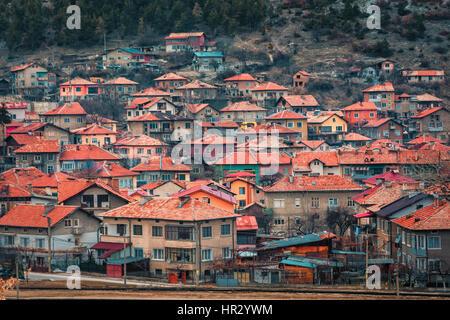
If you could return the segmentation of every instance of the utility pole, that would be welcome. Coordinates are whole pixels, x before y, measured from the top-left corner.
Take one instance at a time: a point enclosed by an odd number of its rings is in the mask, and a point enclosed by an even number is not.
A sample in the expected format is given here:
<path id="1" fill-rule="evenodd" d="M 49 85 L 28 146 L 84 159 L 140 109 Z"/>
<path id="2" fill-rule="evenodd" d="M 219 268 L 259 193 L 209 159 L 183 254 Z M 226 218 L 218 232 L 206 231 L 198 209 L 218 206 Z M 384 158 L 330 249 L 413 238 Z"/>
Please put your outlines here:
<path id="1" fill-rule="evenodd" d="M 51 218 L 49 217 L 47 217 L 48 231 L 48 272 L 51 273 Z"/>
<path id="2" fill-rule="evenodd" d="M 366 282 L 367 284 L 368 275 L 367 271 L 368 267 L 368 229 L 366 229 L 366 269 L 365 274 Z"/>
<path id="3" fill-rule="evenodd" d="M 127 286 L 126 281 L 127 274 L 126 273 L 127 262 L 126 261 L 126 237 L 124 237 L 124 284 L 125 288 Z"/>
<path id="4" fill-rule="evenodd" d="M 17 280 L 16 287 L 16 299 L 19 300 L 20 293 L 19 284 L 19 260 L 20 262 L 19 255 L 19 251 L 16 251 L 16 261 L 15 265 L 16 269 L 16 276 Z"/>

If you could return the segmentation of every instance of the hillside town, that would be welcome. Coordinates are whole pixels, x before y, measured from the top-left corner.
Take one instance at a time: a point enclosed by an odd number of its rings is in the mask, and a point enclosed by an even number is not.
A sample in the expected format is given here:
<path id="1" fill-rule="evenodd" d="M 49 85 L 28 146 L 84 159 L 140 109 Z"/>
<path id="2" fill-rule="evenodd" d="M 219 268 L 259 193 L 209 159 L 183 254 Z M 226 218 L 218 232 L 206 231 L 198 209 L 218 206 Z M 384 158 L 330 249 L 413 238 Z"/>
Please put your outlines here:
<path id="1" fill-rule="evenodd" d="M 340 108 L 331 108 L 309 92 L 309 83 L 322 76 L 310 70 L 298 70 L 288 76 L 293 80 L 288 86 L 269 81 L 265 74 L 240 72 L 243 62 L 228 58 L 217 47 L 216 41 L 203 32 L 169 33 L 162 44 L 149 48 L 121 47 L 106 50 L 91 60 L 67 55 L 60 66 L 50 66 L 38 61 L 24 61 L 11 67 L 0 79 L 1 156 L 0 161 L 0 270 L 58 273 L 75 264 L 84 272 L 111 278 L 129 277 L 164 283 L 227 286 L 262 285 L 365 285 L 367 267 L 374 265 L 380 267 L 382 287 L 444 288 L 450 286 L 450 115 L 446 101 L 430 93 L 411 94 L 398 90 L 397 85 L 420 83 L 424 87 L 448 81 L 443 70 L 412 69 L 385 58 L 365 67 L 349 70 L 346 76 L 372 80 L 359 94 L 362 98 Z M 138 78 L 122 76 L 124 70 L 158 73 L 149 85 L 140 83 Z M 185 57 L 188 52 L 193 58 L 181 69 L 166 62 L 167 54 Z M 84 71 L 106 71 L 108 76 L 74 77 Z M 229 70 L 235 74 L 220 80 L 206 80 Z"/>

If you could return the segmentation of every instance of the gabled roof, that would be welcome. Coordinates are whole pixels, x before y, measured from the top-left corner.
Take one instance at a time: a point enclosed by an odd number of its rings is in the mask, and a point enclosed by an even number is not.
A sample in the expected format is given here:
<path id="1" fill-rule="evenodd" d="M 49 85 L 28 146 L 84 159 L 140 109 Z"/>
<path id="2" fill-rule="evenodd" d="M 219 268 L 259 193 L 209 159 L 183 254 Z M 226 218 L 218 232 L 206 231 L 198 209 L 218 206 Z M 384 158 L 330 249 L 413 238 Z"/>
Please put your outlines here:
<path id="1" fill-rule="evenodd" d="M 146 96 L 151 97 L 155 97 L 162 96 L 162 97 L 166 96 L 170 96 L 170 93 L 167 92 L 162 90 L 151 87 L 150 87 L 136 93 L 131 96 L 135 97 Z"/>
<path id="2" fill-rule="evenodd" d="M 61 84 L 59 85 L 62 86 L 66 86 L 83 85 L 93 85 L 97 86 L 99 84 L 90 81 L 88 80 L 83 79 L 79 77 L 77 77 Z"/>
<path id="3" fill-rule="evenodd" d="M 304 169 L 308 169 L 309 172 L 309 166 L 312 161 L 317 160 L 321 162 L 326 166 L 338 166 L 339 162 L 338 155 L 336 151 L 303 151 L 296 154 L 296 155 L 292 160 L 293 167 L 294 171 L 304 171 Z"/>
<path id="4" fill-rule="evenodd" d="M 362 135 L 354 132 L 350 132 L 350 133 L 345 134 L 343 141 L 371 141 L 372 139 Z"/>
<path id="5" fill-rule="evenodd" d="M 59 153 L 60 151 L 60 147 L 59 140 L 39 140 L 31 144 L 25 145 L 15 150 L 14 153 L 18 154 L 27 153 Z"/>
<path id="6" fill-rule="evenodd" d="M 343 117 L 343 116 L 342 112 L 338 111 L 328 111 L 324 112 L 321 112 L 315 116 L 314 113 L 308 113 L 308 118 L 307 122 L 313 124 L 318 124 L 322 123 L 326 121 L 334 116 L 341 118 L 342 120 L 346 122 L 346 121 Z"/>
<path id="7" fill-rule="evenodd" d="M 264 188 L 264 192 L 293 192 L 316 191 L 337 191 L 341 190 L 350 191 L 362 191 L 364 188 L 351 182 L 345 178 L 334 175 L 322 175 L 317 177 L 309 176 L 285 176 L 276 182 L 271 186 Z"/>
<path id="8" fill-rule="evenodd" d="M 404 184 L 402 183 L 411 184 L 418 184 L 418 181 L 403 175 L 398 172 L 393 170 L 389 170 L 389 171 L 379 174 L 367 179 L 363 180 L 362 182 L 366 184 L 376 185 L 377 184 L 377 180 L 381 179 L 384 181 L 388 181 L 395 182 L 399 184 Z"/>
<path id="9" fill-rule="evenodd" d="M 212 134 L 207 134 L 201 138 L 191 141 L 191 145 L 200 145 L 198 144 L 205 145 L 220 145 L 235 144 L 235 140 L 226 137 L 214 135 Z"/>
<path id="10" fill-rule="evenodd" d="M 133 99 L 131 103 L 129 105 L 125 106 L 125 109 L 134 109 L 138 107 L 138 106 L 142 106 L 142 108 L 147 109 L 154 105 L 156 103 L 165 98 L 163 97 L 153 97 L 151 98 L 137 98 Z"/>
<path id="11" fill-rule="evenodd" d="M 185 85 L 178 87 L 177 90 L 199 89 L 216 89 L 219 87 L 214 86 L 198 80 L 195 80 Z"/>
<path id="12" fill-rule="evenodd" d="M 413 118 L 422 118 L 427 116 L 433 113 L 442 110 L 446 110 L 446 111 L 448 110 L 442 107 L 431 107 L 433 108 L 428 108 L 424 110 L 420 111 L 416 114 L 410 117 Z"/>
<path id="13" fill-rule="evenodd" d="M 189 32 L 187 33 L 170 33 L 169 36 L 166 36 L 165 39 L 182 39 L 192 37 L 200 37 L 205 34 L 203 33 L 205 32 Z"/>
<path id="14" fill-rule="evenodd" d="M 239 216 L 231 212 L 194 199 L 188 201 L 177 198 L 168 198 L 166 199 L 153 199 L 142 205 L 138 202 L 131 203 L 127 205 L 109 211 L 100 215 L 106 218 L 128 218 L 151 219 L 178 221 L 193 221 L 212 220 L 230 218 L 235 218 Z"/>
<path id="15" fill-rule="evenodd" d="M 133 199 L 121 193 L 117 190 L 113 189 L 110 185 L 100 180 L 92 180 L 80 179 L 73 181 L 61 181 L 58 186 L 58 203 L 62 203 L 68 199 L 72 197 L 93 186 L 95 186 L 108 191 L 113 194 L 122 199 L 128 202 L 133 202 Z"/>
<path id="16" fill-rule="evenodd" d="M 123 167 L 115 163 L 110 162 L 106 161 L 102 161 L 100 162 L 96 162 L 92 167 L 82 170 L 78 172 L 74 173 L 75 176 L 81 178 L 103 178 L 124 177 L 135 176 L 139 175 L 139 174 Z"/>
<path id="17" fill-rule="evenodd" d="M 266 82 L 255 88 L 251 89 L 251 91 L 288 91 L 288 88 L 284 87 L 272 82 Z"/>
<path id="18" fill-rule="evenodd" d="M 11 68 L 10 71 L 11 72 L 15 72 L 19 71 L 24 70 L 33 65 L 33 63 L 29 63 L 27 64 L 23 64 L 16 67 Z"/>
<path id="19" fill-rule="evenodd" d="M 302 107 L 307 106 L 305 107 L 312 106 L 319 106 L 319 104 L 313 95 L 285 95 L 280 98 L 286 101 L 287 103 L 293 107 Z"/>
<path id="20" fill-rule="evenodd" d="M 2 181 L 1 183 L 0 181 L 0 199 L 2 199 L 2 201 L 10 201 L 14 199 L 15 198 L 27 198 L 31 197 L 31 192 L 24 186 L 17 185 L 15 184 Z"/>
<path id="21" fill-rule="evenodd" d="M 424 94 L 415 96 L 415 100 L 422 102 L 442 102 L 443 100 L 430 94 L 426 93 Z"/>
<path id="22" fill-rule="evenodd" d="M 117 133 L 107 128 L 102 127 L 96 124 L 90 126 L 82 128 L 75 129 L 71 131 L 73 134 L 82 135 L 116 135 Z"/>
<path id="23" fill-rule="evenodd" d="M 442 76 L 444 75 L 444 71 L 442 70 L 407 70 L 403 71 L 403 73 L 404 76 Z"/>
<path id="24" fill-rule="evenodd" d="M 215 165 L 237 165 L 241 164 L 252 165 L 270 165 L 274 163 L 283 164 L 291 164 L 291 158 L 283 152 L 282 154 L 276 153 L 258 153 L 242 151 L 238 151 L 230 154 L 219 160 L 215 162 Z"/>
<path id="25" fill-rule="evenodd" d="M 0 108 L 13 109 L 27 109 L 28 107 L 28 103 L 26 102 L 0 102 Z"/>
<path id="26" fill-rule="evenodd" d="M 258 106 L 248 101 L 241 101 L 229 105 L 225 107 L 220 110 L 222 112 L 228 112 L 233 111 L 231 112 L 248 111 L 266 111 L 266 109 Z"/>
<path id="27" fill-rule="evenodd" d="M 348 106 L 341 109 L 341 111 L 377 111 L 377 108 L 374 102 L 357 102 L 353 104 Z"/>
<path id="28" fill-rule="evenodd" d="M 11 139 L 15 141 L 18 145 L 26 145 L 35 143 L 39 141 L 39 138 L 36 136 L 34 136 L 26 134 L 10 134 L 7 139 Z"/>
<path id="29" fill-rule="evenodd" d="M 175 194 L 171 195 L 171 197 L 182 198 L 192 195 L 194 193 L 199 192 L 203 192 L 215 197 L 223 200 L 230 203 L 235 204 L 237 203 L 235 197 L 227 194 L 221 191 L 217 190 L 214 189 L 202 184 L 201 184 L 194 186 L 186 190 L 181 191 Z"/>
<path id="30" fill-rule="evenodd" d="M 117 77 L 119 78 L 112 79 L 105 82 L 104 81 L 104 85 L 137 85 L 138 83 L 136 82 L 123 77 Z"/>
<path id="31" fill-rule="evenodd" d="M 301 144 L 303 144 L 313 150 L 317 149 L 319 147 L 326 142 L 324 141 L 326 140 L 302 140 L 298 143 Z"/>
<path id="32" fill-rule="evenodd" d="M 191 120 L 191 119 L 184 117 L 176 115 L 168 114 L 160 112 L 150 112 L 143 115 L 129 119 L 126 121 L 132 122 L 137 121 L 135 122 L 144 121 L 162 121 Z"/>
<path id="33" fill-rule="evenodd" d="M 119 157 L 95 145 L 82 145 L 76 144 L 78 145 L 63 145 L 62 150 L 60 154 L 60 161 L 71 160 L 119 160 Z"/>
<path id="34" fill-rule="evenodd" d="M 256 175 L 252 173 L 245 171 L 239 171 L 231 174 L 225 175 L 225 178 L 244 177 L 255 177 Z"/>
<path id="35" fill-rule="evenodd" d="M 126 136 L 120 139 L 113 144 L 115 146 L 119 147 L 124 146 L 124 147 L 145 146 L 167 146 L 167 144 L 157 139 L 144 135 L 139 135 L 137 136 Z"/>
<path id="36" fill-rule="evenodd" d="M 385 83 L 379 84 L 377 84 L 372 86 L 368 88 L 363 90 L 363 92 L 393 92 L 395 91 L 393 86 L 392 83 L 388 82 Z"/>
<path id="37" fill-rule="evenodd" d="M 41 188 L 50 187 L 56 188 L 60 182 L 65 181 L 72 181 L 77 179 L 75 178 L 62 172 L 52 172 L 48 174 L 36 179 L 37 180 L 32 181 L 32 186 L 37 188 Z"/>
<path id="38" fill-rule="evenodd" d="M 319 242 L 327 239 L 331 239 L 337 237 L 332 233 L 325 231 L 324 232 L 314 233 L 296 237 L 292 237 L 279 240 L 269 241 L 261 243 L 262 247 L 261 246 L 260 250 L 265 250 L 274 249 L 293 246 L 304 245 L 311 244 L 309 243 Z"/>
<path id="39" fill-rule="evenodd" d="M 66 103 L 54 109 L 44 113 L 41 115 L 85 115 L 87 114 L 83 107 L 77 102 L 69 102 L 71 103 Z"/>
<path id="40" fill-rule="evenodd" d="M 23 227 L 42 228 L 48 228 L 48 223 L 47 218 L 50 218 L 50 223 L 51 227 L 55 226 L 59 222 L 78 209 L 78 206 L 63 206 L 55 205 L 45 216 L 45 212 L 51 209 L 43 205 L 19 204 L 11 209 L 7 214 L 0 218 L 0 225 L 7 226 Z"/>
<path id="41" fill-rule="evenodd" d="M 413 144 L 428 143 L 432 142 L 444 144 L 445 142 L 430 136 L 428 136 L 422 135 L 424 136 L 420 136 L 406 143 L 411 145 Z"/>
<path id="42" fill-rule="evenodd" d="M 432 204 L 416 211 L 396 219 L 392 220 L 392 222 L 410 230 L 450 230 L 450 207 L 449 203 L 441 200 L 438 205 Z"/>
<path id="43" fill-rule="evenodd" d="M 390 121 L 392 121 L 400 125 L 400 126 L 404 126 L 389 118 L 381 118 L 383 119 L 379 119 L 370 121 L 363 126 L 364 127 L 370 127 L 375 128 L 379 127 L 384 124 Z"/>
<path id="44" fill-rule="evenodd" d="M 178 164 L 174 163 L 170 157 L 164 157 L 154 156 L 148 158 L 148 163 L 142 162 L 130 170 L 138 172 L 149 171 L 178 171 L 185 172 L 193 170 L 190 166 L 183 164 Z"/>
<path id="45" fill-rule="evenodd" d="M 97 122 L 102 124 L 111 123 L 118 123 L 118 121 L 110 119 L 101 116 L 89 114 L 86 117 L 86 122 L 89 123 L 97 123 Z"/>
<path id="46" fill-rule="evenodd" d="M 182 76 L 180 76 L 174 73 L 170 72 L 169 72 L 153 80 L 155 81 L 159 81 L 176 80 L 188 80 L 188 79 Z"/>
<path id="47" fill-rule="evenodd" d="M 26 186 L 31 183 L 36 179 L 45 175 L 45 174 L 38 169 L 34 167 L 29 167 L 25 168 L 13 168 L 6 171 L 0 174 L 0 183 L 5 182 L 22 186 Z"/>
<path id="48" fill-rule="evenodd" d="M 46 126 L 48 124 L 44 122 L 45 123 L 32 123 L 26 124 L 15 129 L 10 132 L 12 134 L 24 134 L 36 131 Z"/>
<path id="49" fill-rule="evenodd" d="M 208 106 L 210 105 L 206 103 L 201 103 L 203 104 L 186 104 L 186 108 L 192 113 L 195 114 L 199 112 Z"/>
<path id="50" fill-rule="evenodd" d="M 237 231 L 246 230 L 256 230 L 258 229 L 258 225 L 255 216 L 241 216 L 236 219 L 236 227 Z"/>
<path id="51" fill-rule="evenodd" d="M 284 110 L 266 117 L 265 119 L 270 120 L 297 119 L 307 119 L 307 117 L 291 111 L 287 110 Z"/>
<path id="52" fill-rule="evenodd" d="M 227 78 L 223 80 L 224 82 L 231 81 L 256 81 L 256 79 L 249 74 L 247 73 L 244 73 L 240 74 Z"/>

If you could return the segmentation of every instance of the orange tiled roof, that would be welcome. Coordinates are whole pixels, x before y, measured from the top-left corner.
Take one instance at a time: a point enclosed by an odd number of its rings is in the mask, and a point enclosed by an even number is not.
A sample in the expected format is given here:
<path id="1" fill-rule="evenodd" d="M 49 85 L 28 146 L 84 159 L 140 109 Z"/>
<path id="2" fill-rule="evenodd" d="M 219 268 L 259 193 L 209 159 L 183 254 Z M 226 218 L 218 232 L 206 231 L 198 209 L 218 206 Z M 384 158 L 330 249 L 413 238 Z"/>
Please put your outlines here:
<path id="1" fill-rule="evenodd" d="M 231 81 L 256 81 L 256 79 L 249 74 L 247 73 L 244 73 L 240 74 L 227 78 L 223 80 L 224 82 Z"/>
<path id="2" fill-rule="evenodd" d="M 75 180 L 75 178 L 69 175 L 62 172 L 53 172 L 46 175 L 45 175 L 33 181 L 32 182 L 33 187 L 39 188 L 52 187 L 57 187 L 59 182 L 64 181 L 71 181 Z"/>
<path id="3" fill-rule="evenodd" d="M 376 111 L 377 109 L 377 108 L 374 102 L 357 102 L 353 104 L 341 109 L 341 111 Z"/>
<path id="4" fill-rule="evenodd" d="M 0 183 L 5 182 L 14 184 L 22 186 L 26 186 L 31 183 L 36 179 L 45 175 L 45 174 L 38 169 L 34 167 L 28 167 L 26 168 L 13 168 L 6 171 L 0 174 Z"/>
<path id="5" fill-rule="evenodd" d="M 440 143 L 436 143 L 428 144 L 430 143 L 425 143 L 418 149 L 421 150 L 433 150 L 440 151 L 444 153 L 449 153 L 450 151 L 450 147 L 446 145 Z"/>
<path id="6" fill-rule="evenodd" d="M 432 204 L 416 211 L 412 213 L 396 219 L 392 220 L 392 222 L 410 230 L 446 230 L 450 229 L 450 206 L 448 202 L 443 201 L 438 203 L 438 205 Z"/>
<path id="7" fill-rule="evenodd" d="M 315 150 L 316 149 L 326 141 L 324 140 L 301 140 L 300 143 L 303 144 L 311 149 Z"/>
<path id="8" fill-rule="evenodd" d="M 358 150 L 356 151 L 344 151 L 339 154 L 339 161 L 341 165 L 362 164 L 423 164 L 440 163 L 438 162 L 449 158 L 449 156 L 438 151 L 430 150 L 401 150 L 391 151 L 386 149 L 365 151 Z"/>
<path id="9" fill-rule="evenodd" d="M 103 189 L 108 191 L 113 194 L 129 202 L 133 202 L 133 199 L 121 193 L 117 190 L 113 189 L 110 185 L 100 180 L 92 180 L 81 179 L 73 181 L 61 181 L 58 186 L 58 203 L 62 203 L 68 199 L 93 186 L 96 186 Z"/>
<path id="10" fill-rule="evenodd" d="M 207 145 L 218 145 L 235 144 L 235 140 L 233 139 L 228 138 L 211 134 L 207 134 L 201 138 L 194 140 L 190 142 L 192 145 L 200 145 L 198 144 Z"/>
<path id="11" fill-rule="evenodd" d="M 31 144 L 25 145 L 15 150 L 14 153 L 18 154 L 27 153 L 59 153 L 60 151 L 60 147 L 59 140 L 40 140 Z"/>
<path id="12" fill-rule="evenodd" d="M 214 86 L 198 80 L 195 80 L 185 85 L 181 86 L 177 88 L 178 90 L 197 89 L 216 89 L 219 87 Z"/>
<path id="13" fill-rule="evenodd" d="M 159 186 L 163 184 L 163 182 L 150 182 L 146 184 L 139 187 L 140 189 L 145 190 L 152 190 Z"/>
<path id="14" fill-rule="evenodd" d="M 379 119 L 370 121 L 363 126 L 364 127 L 373 127 L 375 128 L 380 126 L 392 120 L 393 119 L 387 118 L 381 118 L 383 119 Z"/>
<path id="15" fill-rule="evenodd" d="M 106 85 L 137 85 L 138 83 L 136 82 L 123 77 L 119 77 L 119 78 L 112 79 L 103 83 Z"/>
<path id="16" fill-rule="evenodd" d="M 237 134 L 249 134 L 256 133 L 254 134 L 268 133 L 289 134 L 296 134 L 296 136 L 299 132 L 293 129 L 280 125 L 276 123 L 266 123 L 248 129 L 246 130 L 238 131 Z"/>
<path id="17" fill-rule="evenodd" d="M 202 184 L 198 184 L 198 185 L 193 186 L 185 190 L 180 191 L 170 196 L 176 198 L 180 198 L 188 196 L 196 192 L 202 191 L 210 195 L 214 196 L 230 203 L 235 204 L 237 203 L 235 197 L 231 195 L 225 193 L 219 190 L 216 190 L 212 188 Z"/>
<path id="18" fill-rule="evenodd" d="M 187 109 L 192 113 L 194 114 L 197 113 L 202 110 L 208 106 L 210 105 L 206 103 L 202 103 L 204 104 L 186 104 Z"/>
<path id="19" fill-rule="evenodd" d="M 92 82 L 88 80 L 83 79 L 79 77 L 77 77 L 61 84 L 59 85 L 62 86 L 66 86 L 83 85 L 99 85 L 96 83 Z"/>
<path id="20" fill-rule="evenodd" d="M 415 139 L 412 140 L 407 143 L 408 144 L 414 144 L 427 143 L 432 142 L 441 143 L 441 144 L 445 143 L 445 142 L 430 136 L 428 136 L 422 135 L 424 136 L 420 136 Z"/>
<path id="21" fill-rule="evenodd" d="M 126 146 L 130 147 L 137 146 L 167 146 L 167 144 L 157 139 L 144 135 L 140 135 L 136 136 L 126 136 L 120 139 L 113 144 L 115 146 Z"/>
<path id="22" fill-rule="evenodd" d="M 289 89 L 272 82 L 266 82 L 255 88 L 251 89 L 251 91 L 286 91 Z"/>
<path id="23" fill-rule="evenodd" d="M 323 176 L 319 176 L 315 177 L 307 176 L 285 176 L 274 184 L 263 189 L 266 192 L 293 192 L 300 191 L 298 192 L 309 191 L 336 191 L 340 190 L 353 191 L 361 191 L 365 189 L 360 186 L 355 184 L 348 180 L 342 177 L 334 175 L 327 175 Z M 290 183 L 290 179 L 292 179 L 293 183 Z"/>
<path id="24" fill-rule="evenodd" d="M 2 199 L 2 201 L 10 201 L 12 197 L 13 198 L 26 198 L 31 197 L 31 192 L 24 186 L 22 186 L 6 182 L 0 182 L 0 199 Z"/>
<path id="25" fill-rule="evenodd" d="M 82 128 L 75 129 L 71 131 L 73 133 L 71 134 L 86 135 L 114 135 L 118 134 L 116 132 L 106 128 L 100 126 L 96 124 L 90 126 Z"/>
<path id="26" fill-rule="evenodd" d="M 54 208 L 44 216 L 46 209 L 46 205 L 41 205 L 19 204 L 13 208 L 5 215 L 0 220 L 0 225 L 7 226 L 24 227 L 47 228 L 48 224 L 47 218 L 50 218 L 50 223 L 51 227 L 55 226 L 59 222 L 77 209 L 77 206 L 54 206 Z"/>
<path id="27" fill-rule="evenodd" d="M 145 109 L 147 109 L 154 105 L 156 103 L 165 98 L 162 97 L 155 97 L 151 98 L 135 98 L 129 105 L 125 106 L 125 109 L 134 109 L 138 107 L 140 105 Z"/>
<path id="28" fill-rule="evenodd" d="M 21 126 L 15 129 L 10 132 L 12 134 L 23 134 L 33 132 L 42 128 L 48 124 L 44 122 L 45 123 L 32 123 L 24 125 Z"/>
<path id="29" fill-rule="evenodd" d="M 170 96 L 170 94 L 169 93 L 162 90 L 157 89 L 152 87 L 149 87 L 134 94 L 131 96 L 136 97 L 144 96 L 155 97 L 162 96 L 162 97 L 166 96 Z"/>
<path id="30" fill-rule="evenodd" d="M 132 203 L 109 211 L 101 214 L 104 218 L 108 217 L 117 218 L 130 218 L 153 219 L 157 219 L 181 221 L 188 221 L 211 220 L 229 218 L 234 218 L 240 216 L 223 209 L 192 199 L 185 203 L 184 201 L 178 198 L 170 198 L 166 199 L 153 199 L 142 205 L 138 202 Z"/>
<path id="31" fill-rule="evenodd" d="M 286 95 L 281 97 L 283 98 L 282 99 L 286 101 L 287 103 L 293 107 L 310 106 L 319 106 L 319 104 L 313 95 Z"/>
<path id="32" fill-rule="evenodd" d="M 294 171 L 305 171 L 301 169 L 309 168 L 310 163 L 315 160 L 319 160 L 321 162 L 326 166 L 338 166 L 339 162 L 338 155 L 336 151 L 303 151 L 296 154 L 296 155 L 292 160 L 293 167 Z"/>
<path id="33" fill-rule="evenodd" d="M 205 33 L 203 32 L 190 32 L 186 33 L 170 33 L 169 36 L 166 36 L 165 39 L 180 39 L 192 37 L 200 37 Z"/>
<path id="34" fill-rule="evenodd" d="M 403 73 L 404 76 L 442 76 L 444 75 L 444 71 L 442 70 L 407 70 L 403 71 Z"/>
<path id="35" fill-rule="evenodd" d="M 89 123 L 96 123 L 98 122 L 102 124 L 109 123 L 118 123 L 118 121 L 110 119 L 100 116 L 88 114 L 86 117 L 86 122 Z"/>
<path id="36" fill-rule="evenodd" d="M 84 169 L 78 172 L 74 173 L 74 176 L 81 178 L 104 178 L 123 177 L 136 176 L 139 174 L 114 163 L 106 161 L 100 161 L 102 162 L 97 162 L 91 167 L 87 169 Z"/>
<path id="37" fill-rule="evenodd" d="M 344 138 L 344 141 L 370 141 L 371 139 L 367 137 L 357 133 L 351 132 L 349 133 L 347 133 Z"/>
<path id="38" fill-rule="evenodd" d="M 60 154 L 60 161 L 69 160 L 117 160 L 121 159 L 119 157 L 95 145 L 80 145 L 64 145 Z"/>
<path id="39" fill-rule="evenodd" d="M 19 65 L 19 66 L 11 68 L 10 71 L 10 72 L 14 72 L 19 71 L 26 69 L 32 65 L 33 65 L 33 63 L 29 63 L 27 64 Z"/>
<path id="40" fill-rule="evenodd" d="M 442 102 L 443 100 L 430 94 L 426 93 L 424 94 L 415 96 L 415 100 L 422 102 Z"/>
<path id="41" fill-rule="evenodd" d="M 288 119 L 307 119 L 307 117 L 291 111 L 287 110 L 284 110 L 266 117 L 265 119 L 269 120 Z"/>
<path id="42" fill-rule="evenodd" d="M 395 91 L 393 86 L 392 83 L 388 82 L 381 84 L 377 84 L 368 88 L 363 90 L 363 92 L 393 92 Z"/>
<path id="43" fill-rule="evenodd" d="M 258 153 L 243 151 L 238 151 L 232 153 L 217 161 L 214 165 L 237 165 L 241 164 L 252 165 L 270 165 L 274 163 L 283 164 L 291 164 L 291 158 L 283 152 L 282 154 L 276 153 Z"/>
<path id="44" fill-rule="evenodd" d="M 419 112 L 411 117 L 412 118 L 422 118 L 427 116 L 433 113 L 443 109 L 444 110 L 448 110 L 441 107 L 431 107 L 433 108 L 428 108 Z"/>
<path id="45" fill-rule="evenodd" d="M 18 145 L 26 145 L 35 143 L 39 141 L 39 138 L 36 136 L 34 136 L 26 134 L 10 134 L 10 137 L 17 142 Z"/>
<path id="46" fill-rule="evenodd" d="M 85 115 L 87 114 L 83 107 L 77 102 L 69 102 L 71 103 L 66 103 L 54 109 L 47 112 L 43 113 L 43 115 Z"/>
<path id="47" fill-rule="evenodd" d="M 255 104 L 251 103 L 248 101 L 241 101 L 229 105 L 221 109 L 220 111 L 223 112 L 228 111 L 226 112 L 233 111 L 231 112 L 248 111 L 266 111 L 266 109 L 258 106 Z"/>
<path id="48" fill-rule="evenodd" d="M 130 170 L 138 172 L 149 171 L 178 171 L 185 172 L 193 170 L 190 166 L 183 164 L 178 164 L 174 163 L 170 157 L 164 157 L 154 156 L 148 158 L 148 163 L 142 162 Z"/>
<path id="49" fill-rule="evenodd" d="M 159 81 L 174 80 L 187 80 L 187 78 L 183 77 L 171 72 L 169 72 L 153 80 L 155 81 Z"/>

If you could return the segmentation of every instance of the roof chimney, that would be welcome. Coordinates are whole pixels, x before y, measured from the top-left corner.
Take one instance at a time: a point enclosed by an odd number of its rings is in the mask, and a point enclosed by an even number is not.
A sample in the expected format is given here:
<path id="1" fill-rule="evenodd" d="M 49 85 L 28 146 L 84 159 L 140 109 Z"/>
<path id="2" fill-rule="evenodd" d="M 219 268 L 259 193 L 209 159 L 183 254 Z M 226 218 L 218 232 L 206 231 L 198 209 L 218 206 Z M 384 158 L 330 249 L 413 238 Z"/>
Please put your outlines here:
<path id="1" fill-rule="evenodd" d="M 44 217 L 46 217 L 50 212 L 54 210 L 55 206 L 54 204 L 45 204 L 45 210 L 43 216 Z"/>
<path id="2" fill-rule="evenodd" d="M 153 199 L 151 198 L 153 197 L 145 196 L 141 196 L 140 201 L 140 205 L 143 206 L 148 202 Z"/>

